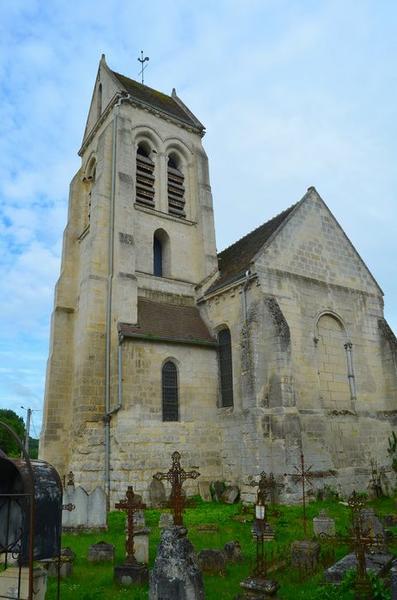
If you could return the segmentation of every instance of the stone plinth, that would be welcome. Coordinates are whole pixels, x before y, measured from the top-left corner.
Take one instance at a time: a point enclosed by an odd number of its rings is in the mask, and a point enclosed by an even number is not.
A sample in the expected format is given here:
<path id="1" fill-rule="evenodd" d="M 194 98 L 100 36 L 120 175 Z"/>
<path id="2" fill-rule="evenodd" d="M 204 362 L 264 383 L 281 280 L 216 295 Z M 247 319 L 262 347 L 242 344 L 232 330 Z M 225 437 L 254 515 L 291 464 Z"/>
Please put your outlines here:
<path id="1" fill-rule="evenodd" d="M 306 573 L 310 573 L 316 570 L 319 562 L 320 550 L 320 545 L 318 542 L 307 540 L 300 540 L 292 543 L 291 548 L 291 563 L 292 567 L 302 570 Z"/>
<path id="2" fill-rule="evenodd" d="M 117 582 L 121 585 L 126 586 L 137 584 L 143 584 L 148 582 L 148 569 L 146 565 L 138 563 L 132 564 L 125 563 L 125 564 L 114 567 L 114 577 Z"/>
<path id="3" fill-rule="evenodd" d="M 240 583 L 240 587 L 245 591 L 237 597 L 237 600 L 265 600 L 271 598 L 275 600 L 275 596 L 279 587 L 278 583 L 276 581 L 259 577 L 249 577 Z"/>
<path id="4" fill-rule="evenodd" d="M 29 589 L 29 569 L 25 567 L 21 569 L 20 595 L 18 597 L 18 589 L 19 567 L 10 567 L 0 573 L 0 597 L 19 598 L 27 598 Z M 35 567 L 33 570 L 33 600 L 45 600 L 47 585 L 47 571 L 40 567 Z"/>
<path id="5" fill-rule="evenodd" d="M 313 518 L 313 531 L 316 536 L 324 538 L 331 537 L 335 537 L 335 520 L 329 517 L 325 511 L 321 511 L 319 515 Z"/>
<path id="6" fill-rule="evenodd" d="M 187 537 L 187 530 L 183 527 L 174 527 L 163 530 L 154 567 L 150 575 L 149 600 L 204 600 L 204 588 L 202 576 L 194 549 Z"/>
<path id="7" fill-rule="evenodd" d="M 357 565 L 357 559 L 354 553 L 352 553 L 347 555 L 330 567 L 324 571 L 325 580 L 329 583 L 336 584 L 340 584 L 346 572 L 353 569 L 356 569 Z M 377 575 L 382 575 L 387 572 L 391 565 L 393 560 L 393 555 L 384 553 L 373 554 L 366 554 L 366 568 L 372 571 Z"/>
<path id="8" fill-rule="evenodd" d="M 95 544 L 90 547 L 88 551 L 88 562 L 113 562 L 115 549 L 114 545 L 102 541 Z"/>

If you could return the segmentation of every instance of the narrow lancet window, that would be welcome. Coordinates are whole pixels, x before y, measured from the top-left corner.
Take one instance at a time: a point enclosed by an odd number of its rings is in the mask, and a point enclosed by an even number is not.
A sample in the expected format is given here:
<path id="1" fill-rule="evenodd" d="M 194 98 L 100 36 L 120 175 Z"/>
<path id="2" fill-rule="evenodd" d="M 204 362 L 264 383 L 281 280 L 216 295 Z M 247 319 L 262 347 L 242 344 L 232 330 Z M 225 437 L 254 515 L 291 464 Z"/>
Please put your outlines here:
<path id="1" fill-rule="evenodd" d="M 181 217 L 185 217 L 185 197 L 184 176 L 180 168 L 180 164 L 176 155 L 171 154 L 168 159 L 167 179 L 168 199 L 168 207 L 169 213 Z"/>
<path id="2" fill-rule="evenodd" d="M 233 407 L 233 381 L 232 358 L 231 337 L 229 329 L 225 328 L 218 332 L 218 344 L 220 375 L 221 407 Z"/>
<path id="3" fill-rule="evenodd" d="M 154 207 L 154 195 L 155 191 L 154 186 L 155 181 L 154 172 L 154 168 L 155 166 L 153 161 L 150 157 L 150 148 L 144 143 L 140 143 L 137 150 L 136 159 L 136 202 L 149 207 Z"/>
<path id="4" fill-rule="evenodd" d="M 167 361 L 162 368 L 162 415 L 163 421 L 179 421 L 178 391 L 178 380 L 177 369 L 174 363 L 170 361 Z"/>
<path id="5" fill-rule="evenodd" d="M 153 241 L 153 274 L 158 277 L 163 277 L 163 252 L 162 243 L 160 239 L 155 235 Z"/>

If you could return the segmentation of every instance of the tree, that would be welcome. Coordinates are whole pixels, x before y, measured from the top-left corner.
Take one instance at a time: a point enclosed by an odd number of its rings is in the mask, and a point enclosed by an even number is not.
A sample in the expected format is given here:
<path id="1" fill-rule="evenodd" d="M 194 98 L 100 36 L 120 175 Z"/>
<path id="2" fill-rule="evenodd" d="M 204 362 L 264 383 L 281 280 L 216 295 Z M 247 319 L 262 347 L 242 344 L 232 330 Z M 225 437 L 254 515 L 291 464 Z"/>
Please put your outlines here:
<path id="1" fill-rule="evenodd" d="M 8 409 L 0 409 L 0 420 L 13 429 L 16 434 L 24 444 L 25 432 L 25 425 L 23 419 L 12 410 Z M 0 426 L 0 449 L 11 457 L 18 457 L 21 451 L 17 442 L 11 434 L 4 428 Z"/>

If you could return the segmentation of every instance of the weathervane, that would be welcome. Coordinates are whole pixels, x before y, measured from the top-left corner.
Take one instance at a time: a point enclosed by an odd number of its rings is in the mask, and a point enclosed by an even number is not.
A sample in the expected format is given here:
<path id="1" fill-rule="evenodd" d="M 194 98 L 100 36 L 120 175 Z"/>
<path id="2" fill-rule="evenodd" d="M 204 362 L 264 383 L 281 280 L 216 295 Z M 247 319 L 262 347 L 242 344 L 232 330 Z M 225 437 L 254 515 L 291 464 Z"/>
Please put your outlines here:
<path id="1" fill-rule="evenodd" d="M 141 50 L 141 57 L 137 59 L 141 64 L 141 70 L 139 74 L 141 75 L 142 83 L 143 85 L 144 83 L 144 72 L 146 68 L 149 65 L 145 65 L 144 63 L 149 61 L 149 57 L 143 57 L 143 50 Z"/>

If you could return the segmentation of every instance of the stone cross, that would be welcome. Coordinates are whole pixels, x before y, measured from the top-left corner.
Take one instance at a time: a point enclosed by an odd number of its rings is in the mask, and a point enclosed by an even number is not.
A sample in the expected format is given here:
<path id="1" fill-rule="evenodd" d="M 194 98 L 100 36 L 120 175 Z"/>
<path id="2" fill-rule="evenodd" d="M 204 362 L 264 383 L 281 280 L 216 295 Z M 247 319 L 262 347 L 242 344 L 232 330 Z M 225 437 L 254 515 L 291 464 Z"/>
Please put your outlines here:
<path id="1" fill-rule="evenodd" d="M 182 516 L 185 500 L 182 494 L 182 486 L 186 479 L 196 479 L 201 475 L 197 470 L 188 471 L 188 472 L 183 469 L 180 464 L 180 460 L 181 456 L 179 452 L 175 451 L 172 455 L 172 465 L 168 472 L 165 473 L 159 472 L 152 476 L 158 480 L 168 480 L 171 484 L 171 491 L 170 504 L 174 513 L 174 525 L 179 526 L 183 526 L 183 520 Z"/>
<path id="2" fill-rule="evenodd" d="M 127 556 L 126 563 L 130 564 L 134 564 L 137 562 L 134 554 L 134 513 L 139 510 L 146 508 L 146 504 L 142 503 L 139 498 L 135 494 L 132 486 L 128 486 L 126 497 L 122 500 L 115 504 L 115 508 L 127 512 L 127 528 L 126 551 Z"/>
<path id="3" fill-rule="evenodd" d="M 297 482 L 301 482 L 302 488 L 302 496 L 303 518 L 303 522 L 304 536 L 306 539 L 307 533 L 307 526 L 306 503 L 306 484 L 312 485 L 311 480 L 314 474 L 310 472 L 312 467 L 312 465 L 306 469 L 305 465 L 304 456 L 302 450 L 300 453 L 300 462 L 299 466 L 295 466 L 295 473 L 285 473 L 286 476 L 290 476 Z"/>

